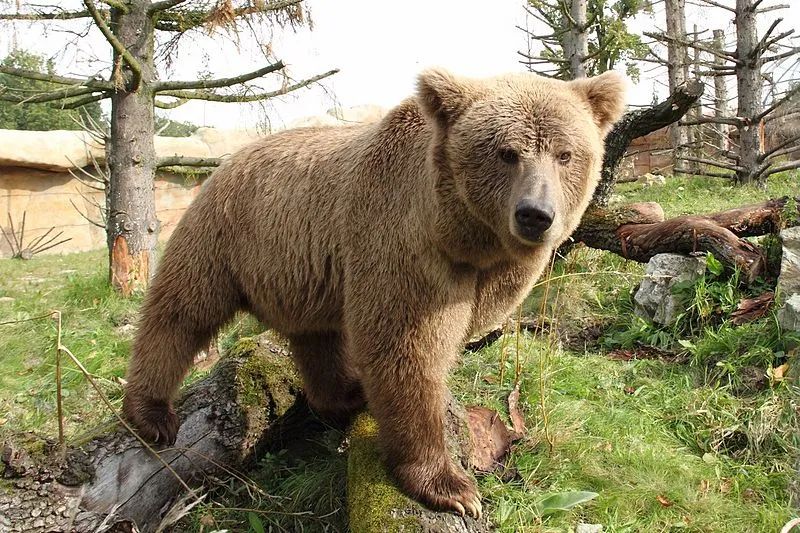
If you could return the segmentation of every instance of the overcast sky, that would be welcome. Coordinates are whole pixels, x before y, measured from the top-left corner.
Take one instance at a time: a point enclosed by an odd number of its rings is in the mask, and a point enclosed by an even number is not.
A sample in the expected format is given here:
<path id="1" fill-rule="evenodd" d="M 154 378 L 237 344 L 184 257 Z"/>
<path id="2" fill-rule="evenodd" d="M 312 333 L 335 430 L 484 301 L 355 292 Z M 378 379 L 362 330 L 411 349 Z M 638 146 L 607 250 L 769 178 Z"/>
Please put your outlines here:
<path id="1" fill-rule="evenodd" d="M 515 27 L 529 24 L 520 0 L 406 0 L 402 2 L 378 2 L 366 0 L 306 0 L 313 22 L 313 29 L 275 30 L 270 43 L 272 53 L 289 65 L 289 73 L 296 80 L 335 68 L 341 71 L 318 86 L 271 102 L 265 107 L 246 105 L 191 102 L 169 113 L 171 118 L 224 128 L 254 128 L 266 118 L 275 128 L 301 117 L 322 114 L 336 105 L 347 107 L 368 104 L 390 107 L 412 93 L 417 73 L 427 66 L 441 66 L 463 75 L 486 76 L 523 69 L 517 51 L 527 48 L 524 33 Z M 217 77 L 237 74 L 262 67 L 266 61 L 262 50 L 243 32 L 236 43 L 236 36 L 195 34 L 193 39 L 182 44 L 166 74 L 175 79 L 191 79 L 200 71 Z M 107 65 L 109 51 L 95 30 L 77 46 L 65 46 L 75 36 L 52 24 L 46 36 L 41 34 L 40 23 L 15 23 L 14 32 L 0 32 L 0 52 L 4 55 L 14 45 L 56 56 L 61 73 L 84 74 L 98 71 Z M 687 27 L 690 31 L 693 23 L 710 28 L 723 28 L 729 31 L 729 43 L 733 42 L 731 14 L 723 10 L 688 5 L 687 10 Z M 631 86 L 630 103 L 643 104 L 652 100 L 654 91 L 663 96 L 664 70 L 650 71 L 649 64 L 643 64 L 640 82 Z M 663 26 L 663 8 L 657 7 L 653 16 L 642 16 L 631 27 L 638 31 Z M 782 27 L 789 30 L 800 17 L 800 0 L 790 0 L 791 7 L 781 12 L 786 21 Z M 271 78 L 261 84 L 267 91 L 279 86 L 280 80 Z M 761 25 L 767 25 L 773 16 L 763 15 Z M 64 0 L 61 5 L 75 7 L 75 0 Z M 81 29 L 73 24 L 63 28 Z"/>

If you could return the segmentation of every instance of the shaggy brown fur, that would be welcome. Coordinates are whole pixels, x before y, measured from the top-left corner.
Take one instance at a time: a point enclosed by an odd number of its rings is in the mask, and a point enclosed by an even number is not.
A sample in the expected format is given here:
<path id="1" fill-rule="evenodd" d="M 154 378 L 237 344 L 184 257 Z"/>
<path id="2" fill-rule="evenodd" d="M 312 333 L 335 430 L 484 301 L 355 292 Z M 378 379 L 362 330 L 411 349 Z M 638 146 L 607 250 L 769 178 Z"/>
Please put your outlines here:
<path id="1" fill-rule="evenodd" d="M 217 170 L 177 226 L 146 299 L 130 365 L 124 412 L 145 437 L 164 443 L 174 442 L 179 424 L 170 404 L 196 353 L 237 310 L 246 310 L 288 337 L 312 407 L 333 415 L 346 415 L 366 404 L 379 423 L 382 444 L 394 476 L 407 493 L 433 508 L 480 514 L 480 500 L 474 481 L 447 456 L 443 434 L 443 403 L 446 376 L 467 337 L 503 318 L 522 301 L 554 250 L 576 228 L 598 179 L 603 150 L 603 138 L 623 110 L 623 80 L 613 73 L 569 83 L 523 74 L 480 80 L 458 78 L 434 69 L 420 75 L 418 96 L 403 102 L 378 123 L 348 127 L 297 129 L 269 136 L 235 154 Z"/>

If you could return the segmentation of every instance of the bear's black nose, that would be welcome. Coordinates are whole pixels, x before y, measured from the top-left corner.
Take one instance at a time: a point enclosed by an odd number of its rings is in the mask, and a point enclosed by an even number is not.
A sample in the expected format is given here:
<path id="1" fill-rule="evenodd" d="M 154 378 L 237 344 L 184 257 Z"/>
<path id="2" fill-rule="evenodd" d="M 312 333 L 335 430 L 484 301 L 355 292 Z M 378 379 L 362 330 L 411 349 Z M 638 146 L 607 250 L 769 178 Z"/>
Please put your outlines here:
<path id="1" fill-rule="evenodd" d="M 552 225 L 555 213 L 553 208 L 548 202 L 544 202 L 531 198 L 524 198 L 518 202 L 515 208 L 515 219 L 519 230 L 525 238 L 534 239 L 538 238 Z"/>

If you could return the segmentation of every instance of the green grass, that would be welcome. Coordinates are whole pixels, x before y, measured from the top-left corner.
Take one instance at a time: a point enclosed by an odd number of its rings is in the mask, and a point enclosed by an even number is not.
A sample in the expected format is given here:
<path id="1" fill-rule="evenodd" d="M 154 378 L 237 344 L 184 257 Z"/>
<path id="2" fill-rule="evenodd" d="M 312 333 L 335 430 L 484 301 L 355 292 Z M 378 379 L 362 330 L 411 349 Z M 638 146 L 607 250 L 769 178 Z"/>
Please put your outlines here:
<path id="1" fill-rule="evenodd" d="M 129 299 L 120 297 L 107 283 L 107 251 L 93 251 L 66 255 L 38 256 L 29 261 L 0 259 L 0 296 L 14 299 L 0 301 L 0 323 L 11 322 L 0 326 L 0 433 L 7 428 L 16 431 L 35 430 L 50 436 L 57 434 L 55 365 L 57 332 L 56 321 L 47 315 L 56 310 L 62 313 L 62 343 L 70 349 L 92 375 L 116 408 L 120 406 L 123 388 L 119 379 L 124 377 L 141 296 L 137 295 Z M 111 414 L 74 364 L 65 360 L 62 383 L 67 437 L 73 437 L 96 424 L 109 419 Z M 249 334 L 259 329 L 258 321 L 241 315 L 218 336 L 220 349 L 227 349 L 240 334 Z M 199 374 L 194 372 L 186 381 L 196 379 Z"/>
<path id="2" fill-rule="evenodd" d="M 29 261 L 13 260 L 0 260 L 0 297 L 9 297 L 15 300 L 0 302 L 0 322 L 21 321 L 0 326 L 0 351 L 3 371 L 0 375 L 0 412 L 4 413 L 4 427 L 20 430 L 35 430 L 55 436 L 57 426 L 55 365 L 57 328 L 53 318 L 37 318 L 56 310 L 62 312 L 62 341 L 81 361 L 111 399 L 118 401 L 121 395 L 121 387 L 116 379 L 123 376 L 132 334 L 125 325 L 134 321 L 139 298 L 125 299 L 118 296 L 107 284 L 106 252 L 98 251 L 60 256 L 41 256 Z M 63 385 L 67 432 L 71 435 L 108 416 L 95 392 L 89 387 L 74 364 L 64 364 Z"/>
<path id="3" fill-rule="evenodd" d="M 520 375 L 530 437 L 517 446 L 509 463 L 519 473 L 511 483 L 491 474 L 481 480 L 482 493 L 490 500 L 493 517 L 502 531 L 566 531 L 580 521 L 603 524 L 607 531 L 778 531 L 791 515 L 786 488 L 792 474 L 794 444 L 774 443 L 766 447 L 754 437 L 771 438 L 770 430 L 781 424 L 785 434 L 791 432 L 797 420 L 778 420 L 772 414 L 758 413 L 761 407 L 769 406 L 788 417 L 800 395 L 785 385 L 748 398 L 735 397 L 729 390 L 705 383 L 701 368 L 656 361 L 613 362 L 597 352 L 581 354 L 552 349 L 546 339 L 525 336 L 520 342 L 524 364 Z M 458 395 L 465 401 L 486 404 L 502 411 L 514 377 L 488 391 L 485 378 L 499 379 L 498 354 L 495 348 L 465 356 L 466 362 L 456 377 Z M 597 491 L 598 498 L 571 512 L 539 518 L 534 504 L 547 494 L 565 491 Z M 755 440 L 739 443 L 753 454 L 734 454 L 723 445 L 725 436 L 738 429 Z M 540 391 L 544 390 L 547 431 L 553 443 L 552 453 L 545 437 Z M 767 427 L 758 426 L 767 418 L 775 421 Z"/>
<path id="4" fill-rule="evenodd" d="M 479 478 L 486 509 L 501 531 L 570 531 L 580 522 L 604 524 L 606 531 L 775 532 L 798 511 L 791 510 L 787 488 L 795 472 L 800 440 L 797 339 L 778 329 L 773 314 L 749 324 L 734 327 L 727 318 L 739 298 L 757 293 L 721 276 L 708 274 L 697 285 L 686 288 L 687 312 L 677 327 L 659 328 L 632 316 L 631 293 L 644 272 L 643 266 L 604 252 L 577 247 L 554 266 L 551 282 L 538 285 L 522 307 L 524 315 L 539 316 L 546 328 L 537 335 L 511 332 L 478 353 L 466 353 L 450 382 L 455 395 L 464 402 L 485 405 L 506 416 L 508 395 L 517 377 L 521 384 L 521 403 L 529 430 L 527 437 L 515 445 L 506 472 Z M 30 261 L 0 260 L 0 295 L 15 299 L 0 302 L 0 322 L 27 320 L 0 326 L 0 431 L 32 430 L 55 436 L 55 323 L 50 319 L 29 320 L 59 309 L 63 314 L 63 341 L 91 371 L 116 406 L 123 390 L 116 378 L 123 377 L 133 333 L 125 325 L 134 322 L 141 298 L 121 299 L 106 286 L 106 253 L 100 251 L 62 256 L 41 256 Z M 216 530 L 345 531 L 344 476 L 346 455 L 339 450 L 341 434 L 331 431 L 321 436 L 315 453 L 298 458 L 282 454 L 268 455 L 250 475 L 263 494 L 238 481 L 223 483 L 181 526 L 180 531 Z M 665 186 L 621 185 L 617 191 L 627 201 L 659 201 L 669 216 L 720 210 L 800 192 L 799 174 L 772 177 L 767 189 L 735 189 L 722 179 L 670 179 Z M 109 416 L 73 364 L 67 363 L 63 372 L 68 435 L 76 436 Z M 596 491 L 597 497 L 568 511 L 541 517 L 537 506 L 548 494 Z M 260 326 L 253 320 L 241 316 L 219 336 L 222 349 Z M 609 351 L 638 351 L 656 360 L 610 360 Z M 789 364 L 788 379 L 766 379 L 774 367 Z"/>
<path id="5" fill-rule="evenodd" d="M 800 172 L 786 172 L 770 177 L 764 190 L 755 186 L 737 187 L 729 180 L 719 178 L 697 177 L 671 177 L 667 179 L 666 184 L 647 187 L 637 182 L 618 184 L 615 190 L 621 203 L 650 201 L 659 203 L 664 209 L 667 218 L 689 214 L 700 214 L 720 211 L 775 198 L 786 196 L 797 197 L 800 192 Z"/>

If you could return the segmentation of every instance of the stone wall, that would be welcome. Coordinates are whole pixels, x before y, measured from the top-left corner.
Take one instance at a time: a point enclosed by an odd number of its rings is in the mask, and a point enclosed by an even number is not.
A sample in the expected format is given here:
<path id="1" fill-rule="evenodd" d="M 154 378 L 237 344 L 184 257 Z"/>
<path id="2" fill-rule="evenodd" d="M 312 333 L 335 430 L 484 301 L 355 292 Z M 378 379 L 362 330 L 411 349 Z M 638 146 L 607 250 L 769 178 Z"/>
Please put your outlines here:
<path id="1" fill-rule="evenodd" d="M 53 234 L 63 231 L 62 237 L 71 240 L 43 253 L 68 253 L 106 247 L 104 230 L 90 223 L 77 210 L 95 220 L 101 218 L 93 202 L 104 204 L 102 193 L 87 186 L 72 174 L 81 175 L 80 168 L 89 173 L 94 167 L 93 162 L 103 163 L 105 156 L 104 146 L 88 134 L 80 131 L 24 131 L 0 129 L 0 227 L 10 232 L 9 213 L 17 232 L 25 213 L 26 221 L 23 246 L 54 226 Z M 163 157 L 174 156 L 224 158 L 257 139 L 258 134 L 254 132 L 199 128 L 191 137 L 155 137 L 156 156 Z M 161 223 L 160 240 L 167 240 L 183 213 L 197 193 L 203 178 L 160 172 L 156 175 L 155 200 L 158 219 Z M 386 111 L 372 104 L 344 109 L 333 109 L 322 115 L 303 118 L 291 123 L 289 127 L 332 126 L 378 121 Z M 10 257 L 10 246 L 0 237 L 0 257 Z"/>
<path id="2" fill-rule="evenodd" d="M 54 226 L 55 228 L 51 235 L 63 230 L 63 237 L 71 240 L 43 253 L 64 253 L 91 250 L 105 247 L 105 232 L 82 217 L 78 210 L 95 220 L 99 220 L 98 210 L 86 197 L 100 204 L 104 201 L 101 192 L 92 189 L 73 177 L 70 173 L 20 167 L 0 166 L 0 225 L 9 233 L 8 213 L 11 217 L 15 228 L 18 232 L 24 212 L 26 219 L 24 241 L 25 245 Z M 157 215 L 161 223 L 160 239 L 168 238 L 186 208 L 199 190 L 201 180 L 171 173 L 158 173 L 155 185 Z M 0 257 L 10 257 L 10 248 L 5 239 L 0 238 Z"/>

